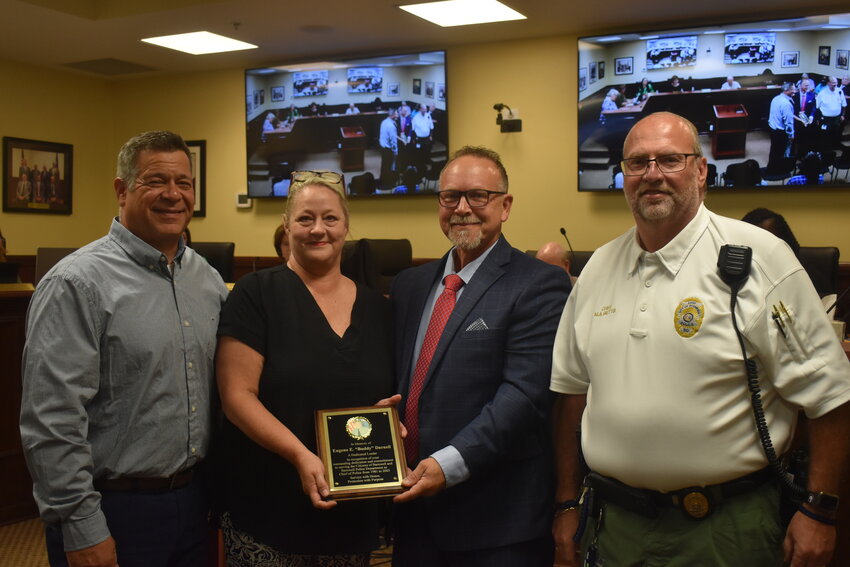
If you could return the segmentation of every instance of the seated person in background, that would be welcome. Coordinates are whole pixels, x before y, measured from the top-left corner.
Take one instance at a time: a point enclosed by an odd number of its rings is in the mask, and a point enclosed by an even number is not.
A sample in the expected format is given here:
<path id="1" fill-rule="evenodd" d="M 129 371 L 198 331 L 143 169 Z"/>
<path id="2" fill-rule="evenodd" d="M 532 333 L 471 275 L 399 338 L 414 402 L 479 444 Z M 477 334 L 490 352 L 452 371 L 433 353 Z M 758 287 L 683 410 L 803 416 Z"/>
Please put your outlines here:
<path id="1" fill-rule="evenodd" d="M 345 114 L 349 115 L 353 115 L 358 114 L 360 113 L 359 109 L 356 107 L 354 103 L 350 103 L 348 108 L 346 110 Z"/>
<path id="2" fill-rule="evenodd" d="M 264 133 L 275 130 L 279 122 L 275 114 L 271 112 L 266 115 L 263 125 L 262 129 Z"/>
<path id="3" fill-rule="evenodd" d="M 668 92 L 684 92 L 684 88 L 681 83 L 677 75 L 673 75 L 670 80 Z"/>
<path id="4" fill-rule="evenodd" d="M 741 87 L 740 83 L 735 80 L 733 76 L 727 76 L 726 81 L 720 86 L 721 90 L 729 90 L 740 89 Z"/>
<path id="5" fill-rule="evenodd" d="M 617 87 L 616 88 L 618 92 L 617 96 L 615 100 L 617 107 L 621 107 L 625 105 L 627 101 L 627 98 L 625 93 L 626 89 L 626 85 L 622 84 Z"/>
<path id="6" fill-rule="evenodd" d="M 649 78 L 644 77 L 638 87 L 635 99 L 636 104 L 645 100 L 648 98 L 649 94 L 656 92 L 656 89 L 648 79 Z"/>
<path id="7" fill-rule="evenodd" d="M 766 208 L 756 208 L 745 215 L 741 220 L 745 222 L 759 227 L 772 233 L 787 243 L 796 256 L 799 254 L 800 245 L 783 216 Z"/>
<path id="8" fill-rule="evenodd" d="M 306 112 L 306 116 L 309 116 L 314 117 L 319 115 L 320 113 L 318 105 L 314 102 L 312 103 L 311 103 Z"/>
<path id="9" fill-rule="evenodd" d="M 301 113 L 299 109 L 292 103 L 289 108 L 287 117 L 287 121 L 291 123 L 301 117 Z"/>
<path id="10" fill-rule="evenodd" d="M 616 101 L 620 93 L 617 89 L 611 88 L 607 93 L 605 98 L 603 100 L 601 108 L 600 121 L 604 123 L 604 111 L 618 110 L 618 105 Z"/>
<path id="11" fill-rule="evenodd" d="M 809 152 L 801 161 L 799 167 L 799 174 L 790 178 L 787 183 L 789 185 L 818 185 L 824 183 L 824 178 L 821 173 L 822 167 L 822 160 L 821 155 L 817 152 Z"/>
<path id="12" fill-rule="evenodd" d="M 282 258 L 284 261 L 288 261 L 290 254 L 290 246 L 288 238 L 286 224 L 284 223 L 278 226 L 274 233 L 273 242 L 274 248 L 278 257 Z"/>
<path id="13" fill-rule="evenodd" d="M 546 242 L 538 251 L 535 256 L 537 259 L 560 268 L 564 270 L 570 278 L 572 283 L 575 284 L 577 277 L 570 275 L 570 256 L 569 252 L 557 242 Z"/>

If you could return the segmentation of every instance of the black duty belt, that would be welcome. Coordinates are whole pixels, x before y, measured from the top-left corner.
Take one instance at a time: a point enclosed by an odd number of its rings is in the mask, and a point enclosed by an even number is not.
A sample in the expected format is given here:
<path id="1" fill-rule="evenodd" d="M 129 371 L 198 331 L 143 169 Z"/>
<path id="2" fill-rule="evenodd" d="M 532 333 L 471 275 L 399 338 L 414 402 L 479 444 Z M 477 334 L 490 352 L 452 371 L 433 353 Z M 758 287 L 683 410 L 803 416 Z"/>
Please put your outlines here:
<path id="1" fill-rule="evenodd" d="M 664 493 L 651 490 L 633 488 L 615 479 L 603 476 L 593 472 L 589 473 L 587 482 L 601 500 L 650 518 L 656 518 L 661 507 L 673 507 L 680 508 L 691 518 L 702 519 L 708 516 L 723 500 L 749 492 L 763 485 L 774 477 L 772 471 L 767 467 L 756 472 L 724 483 L 700 487 L 691 487 Z"/>
<path id="2" fill-rule="evenodd" d="M 94 481 L 94 488 L 99 491 L 126 492 L 160 492 L 182 488 L 189 484 L 192 480 L 196 469 L 192 467 L 168 477 L 156 477 L 152 478 L 136 477 L 101 478 Z"/>

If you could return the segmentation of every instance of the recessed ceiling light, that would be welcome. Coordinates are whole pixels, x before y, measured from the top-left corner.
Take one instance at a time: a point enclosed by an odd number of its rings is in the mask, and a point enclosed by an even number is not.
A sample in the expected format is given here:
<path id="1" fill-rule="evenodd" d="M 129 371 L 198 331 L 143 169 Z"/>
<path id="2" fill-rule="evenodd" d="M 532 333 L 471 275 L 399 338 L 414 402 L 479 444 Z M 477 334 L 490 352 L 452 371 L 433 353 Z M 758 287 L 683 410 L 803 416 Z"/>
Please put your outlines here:
<path id="1" fill-rule="evenodd" d="M 604 37 L 598 38 L 595 40 L 598 42 L 612 42 L 619 41 L 623 39 L 621 36 L 608 36 Z"/>
<path id="2" fill-rule="evenodd" d="M 725 30 L 711 30 L 703 32 L 706 35 L 710 35 L 721 34 L 726 33 Z"/>
<path id="3" fill-rule="evenodd" d="M 205 31 L 148 38 L 142 39 L 141 41 L 195 55 L 234 51 L 257 48 L 258 46 Z"/>
<path id="4" fill-rule="evenodd" d="M 448 27 L 515 20 L 528 19 L 524 15 L 495 0 L 445 0 L 441 1 L 399 6 L 401 9 L 443 27 Z"/>

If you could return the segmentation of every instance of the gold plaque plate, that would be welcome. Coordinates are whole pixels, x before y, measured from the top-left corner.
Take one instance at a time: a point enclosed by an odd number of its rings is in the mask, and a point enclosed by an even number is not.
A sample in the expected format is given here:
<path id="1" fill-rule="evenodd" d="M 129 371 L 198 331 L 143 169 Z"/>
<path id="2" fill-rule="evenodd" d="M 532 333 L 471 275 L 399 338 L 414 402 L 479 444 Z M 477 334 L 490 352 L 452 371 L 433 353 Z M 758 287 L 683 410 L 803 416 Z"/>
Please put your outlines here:
<path id="1" fill-rule="evenodd" d="M 400 433 L 401 429 L 396 407 L 365 406 L 363 407 L 316 411 L 316 427 L 319 456 L 325 467 L 325 472 L 330 488 L 331 498 L 337 500 L 387 497 L 403 492 L 401 483 L 406 471 L 404 449 Z"/>

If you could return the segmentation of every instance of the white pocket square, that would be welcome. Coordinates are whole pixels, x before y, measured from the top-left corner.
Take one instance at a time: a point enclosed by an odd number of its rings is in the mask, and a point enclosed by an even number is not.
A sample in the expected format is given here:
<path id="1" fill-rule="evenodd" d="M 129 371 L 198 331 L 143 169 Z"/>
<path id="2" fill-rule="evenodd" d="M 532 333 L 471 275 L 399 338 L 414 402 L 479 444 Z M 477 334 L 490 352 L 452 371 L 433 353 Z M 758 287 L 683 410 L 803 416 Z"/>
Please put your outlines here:
<path id="1" fill-rule="evenodd" d="M 482 318 L 479 318 L 476 320 L 466 328 L 466 332 L 472 331 L 476 331 L 485 330 L 489 328 L 485 322 Z"/>

